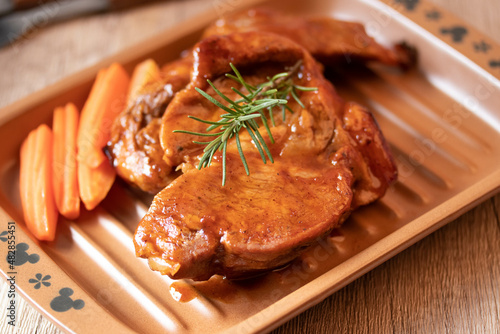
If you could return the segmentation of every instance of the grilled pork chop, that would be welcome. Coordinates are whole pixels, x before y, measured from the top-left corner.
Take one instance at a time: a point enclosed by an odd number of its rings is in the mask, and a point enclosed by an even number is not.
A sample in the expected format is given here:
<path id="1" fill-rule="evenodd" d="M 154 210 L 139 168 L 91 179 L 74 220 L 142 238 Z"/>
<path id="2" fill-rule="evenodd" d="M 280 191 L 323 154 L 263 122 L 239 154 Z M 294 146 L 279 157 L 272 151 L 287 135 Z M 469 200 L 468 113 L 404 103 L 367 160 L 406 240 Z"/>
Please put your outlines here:
<path id="1" fill-rule="evenodd" d="M 320 66 L 307 50 L 291 40 L 271 33 L 247 32 L 220 36 L 211 36 L 198 43 L 194 49 L 194 68 L 191 83 L 173 98 L 163 117 L 160 135 L 161 144 L 169 164 L 182 166 L 183 174 L 156 195 L 148 212 L 138 226 L 134 240 L 137 256 L 148 258 L 150 267 L 173 278 L 207 279 L 216 273 L 231 278 L 246 277 L 282 266 L 299 256 L 301 251 L 342 223 L 354 207 L 369 203 L 383 195 L 388 186 L 396 177 L 396 169 L 383 137 L 369 112 L 357 104 L 344 102 L 336 93 L 331 83 L 323 77 Z M 318 87 L 317 91 L 298 93 L 305 109 L 290 98 L 288 105 L 293 111 L 283 121 L 280 115 L 275 115 L 276 126 L 271 128 L 275 143 L 271 144 L 269 137 L 262 133 L 275 159 L 274 165 L 263 163 L 250 136 L 242 133 L 240 137 L 250 171 L 249 177 L 245 173 L 234 140 L 229 141 L 227 151 L 227 178 L 225 187 L 221 185 L 221 154 L 216 154 L 210 167 L 199 170 L 193 167 L 199 162 L 202 146 L 192 140 L 204 140 L 192 135 L 171 132 L 177 129 L 187 129 L 201 133 L 207 126 L 186 116 L 190 115 L 207 120 L 217 120 L 223 112 L 196 91 L 195 86 L 224 103 L 207 84 L 206 79 L 212 80 L 217 88 L 231 98 L 236 98 L 231 88 L 237 84 L 223 75 L 230 72 L 229 61 L 235 65 L 250 84 L 262 83 L 274 74 L 286 71 L 298 61 L 302 63 L 300 70 L 292 77 L 295 84 L 308 87 Z"/>
<path id="2" fill-rule="evenodd" d="M 393 49 L 386 48 L 377 43 L 374 39 L 367 35 L 363 25 L 355 22 L 348 22 L 325 17 L 302 17 L 279 12 L 266 8 L 258 8 L 237 13 L 218 20 L 206 29 L 203 36 L 207 37 L 213 35 L 226 35 L 234 32 L 257 31 L 271 32 L 291 39 L 306 48 L 316 59 L 325 64 L 331 65 L 355 62 L 365 63 L 371 61 L 376 61 L 388 65 L 406 67 L 411 66 L 413 61 L 412 51 L 404 45 L 398 45 Z"/>
<path id="3" fill-rule="evenodd" d="M 165 161 L 159 138 L 160 119 L 172 97 L 189 83 L 191 70 L 193 66 L 192 57 L 188 56 L 167 66 L 160 82 L 152 83 L 145 87 L 136 102 L 121 114 L 114 123 L 112 130 L 112 137 L 107 146 L 107 150 L 118 173 L 122 178 L 143 190 L 155 194 L 171 182 L 177 175 L 173 170 L 177 165 L 177 161 L 171 161 L 169 152 Z M 264 31 L 276 33 L 289 38 L 302 45 L 318 60 L 328 65 L 356 61 L 361 62 L 376 61 L 393 66 L 407 66 L 412 63 L 407 50 L 397 47 L 393 50 L 384 48 L 367 35 L 361 24 L 339 21 L 329 18 L 305 18 L 287 15 L 267 9 L 255 9 L 232 15 L 215 23 L 206 29 L 203 36 L 226 35 L 234 32 L 255 31 Z M 210 108 L 205 101 L 205 107 Z"/>

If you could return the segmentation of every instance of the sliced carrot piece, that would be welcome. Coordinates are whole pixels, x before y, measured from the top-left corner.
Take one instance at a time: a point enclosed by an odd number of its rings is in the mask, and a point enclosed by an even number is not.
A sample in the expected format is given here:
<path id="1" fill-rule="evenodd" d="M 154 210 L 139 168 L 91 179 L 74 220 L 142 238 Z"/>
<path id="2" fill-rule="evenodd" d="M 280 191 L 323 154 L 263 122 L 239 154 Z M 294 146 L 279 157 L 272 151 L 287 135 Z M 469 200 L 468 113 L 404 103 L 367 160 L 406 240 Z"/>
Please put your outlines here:
<path id="1" fill-rule="evenodd" d="M 89 155 L 93 154 L 92 151 L 96 149 L 92 140 L 92 131 L 89 129 L 83 129 L 85 124 L 90 125 L 95 118 L 99 110 L 98 101 L 102 100 L 103 86 L 104 79 L 106 75 L 107 69 L 101 69 L 98 73 L 91 90 L 80 115 L 79 129 L 77 135 L 77 161 L 84 161 Z"/>
<path id="2" fill-rule="evenodd" d="M 35 221 L 34 214 L 34 200 L 33 202 L 34 194 L 33 189 L 35 174 L 35 161 L 33 153 L 36 148 L 36 130 L 32 130 L 24 141 L 21 147 L 20 156 L 20 194 L 24 217 L 27 225 Z"/>
<path id="3" fill-rule="evenodd" d="M 159 68 L 156 62 L 151 59 L 147 59 L 137 65 L 134 69 L 130 83 L 128 95 L 128 103 L 133 102 L 137 97 L 140 91 L 147 83 L 159 78 L 160 72 Z"/>
<path id="4" fill-rule="evenodd" d="M 64 107 L 59 107 L 54 110 L 53 121 L 53 185 L 55 202 L 60 213 L 65 217 L 69 219 L 75 219 L 79 216 L 80 208 L 80 200 L 78 184 L 76 152 L 76 139 L 77 135 L 79 114 L 77 109 L 74 104 L 69 103 Z"/>
<path id="5" fill-rule="evenodd" d="M 20 158 L 20 190 L 22 207 L 26 225 L 33 235 L 39 240 L 45 240 L 50 241 L 54 240 L 55 236 L 58 214 L 53 194 L 52 173 L 52 149 L 53 139 L 51 130 L 47 125 L 43 124 L 31 132 L 22 144 Z"/>
<path id="6" fill-rule="evenodd" d="M 95 168 L 101 165 L 107 159 L 102 150 L 106 144 L 110 137 L 110 131 L 113 121 L 124 108 L 126 103 L 130 80 L 128 74 L 120 64 L 113 63 L 110 67 L 99 72 L 90 94 L 82 110 L 77 140 L 78 154 L 78 161 Z"/>
<path id="7" fill-rule="evenodd" d="M 105 198 L 111 187 L 115 179 L 116 174 L 115 170 L 108 161 L 104 161 L 102 164 L 95 168 L 83 163 L 79 163 L 78 168 L 78 178 L 80 194 L 81 199 L 87 210 L 92 210 Z"/>

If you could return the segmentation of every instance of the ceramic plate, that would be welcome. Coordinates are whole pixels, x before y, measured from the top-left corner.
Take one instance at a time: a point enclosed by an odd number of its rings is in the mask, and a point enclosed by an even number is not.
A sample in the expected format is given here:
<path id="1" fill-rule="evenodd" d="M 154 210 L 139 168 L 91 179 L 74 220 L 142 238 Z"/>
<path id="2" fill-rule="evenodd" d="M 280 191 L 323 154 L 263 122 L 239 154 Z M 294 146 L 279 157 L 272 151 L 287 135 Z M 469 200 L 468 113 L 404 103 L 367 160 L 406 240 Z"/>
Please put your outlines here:
<path id="1" fill-rule="evenodd" d="M 343 98 L 355 100 L 370 107 L 388 140 L 398 165 L 400 177 L 381 200 L 356 212 L 338 231 L 316 245 L 285 269 L 246 283 L 229 282 L 217 277 L 205 282 L 173 281 L 149 270 L 145 261 L 135 258 L 132 241 L 133 231 L 146 210 L 148 200 L 132 192 L 120 180 L 115 183 L 108 198 L 93 212 L 84 212 L 76 222 L 60 219 L 56 240 L 51 243 L 39 243 L 26 231 L 21 213 L 18 189 L 19 147 L 28 132 L 41 123 L 50 124 L 52 111 L 57 106 L 73 101 L 80 109 L 88 94 L 97 70 L 115 61 L 122 63 L 130 71 L 139 61 L 152 57 L 160 64 L 171 60 L 196 42 L 203 28 L 219 16 L 236 9 L 223 1 L 211 11 L 178 26 L 41 91 L 0 111 L 0 172 L 0 267 L 2 274 L 16 284 L 17 291 L 57 325 L 68 332 L 93 333 L 105 327 L 109 332 L 244 333 L 266 332 L 313 305 L 498 191 L 500 183 L 500 80 L 500 47 L 491 40 L 440 9 L 421 1 L 316 0 L 302 1 L 275 0 L 267 2 L 269 6 L 304 15 L 327 15 L 364 23 L 369 33 L 382 43 L 390 44 L 405 41 L 419 49 L 418 68 L 402 73 L 373 68 L 355 72 L 341 71 L 331 76 Z M 15 261 L 8 258 L 9 244 L 16 252 Z M 241 6 L 250 6 L 260 1 L 241 1 Z"/>

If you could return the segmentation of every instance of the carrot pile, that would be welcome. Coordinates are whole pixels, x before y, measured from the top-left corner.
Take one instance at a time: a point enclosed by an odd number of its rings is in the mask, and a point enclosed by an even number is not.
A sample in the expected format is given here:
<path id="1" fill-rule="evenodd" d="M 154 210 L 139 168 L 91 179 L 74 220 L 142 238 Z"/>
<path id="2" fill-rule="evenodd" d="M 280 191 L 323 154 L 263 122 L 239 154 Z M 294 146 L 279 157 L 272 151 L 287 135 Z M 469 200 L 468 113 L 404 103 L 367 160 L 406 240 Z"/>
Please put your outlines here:
<path id="1" fill-rule="evenodd" d="M 82 202 L 87 210 L 92 210 L 105 198 L 115 179 L 115 170 L 103 152 L 104 147 L 110 138 L 110 131 L 113 121 L 124 109 L 128 101 L 133 100 L 144 85 L 159 76 L 159 68 L 153 60 L 149 59 L 137 65 L 131 78 L 120 64 L 115 63 L 105 69 L 100 70 L 80 114 L 73 103 L 54 109 L 52 130 L 44 123 L 31 132 L 22 144 L 20 154 L 20 191 L 22 207 L 26 225 L 33 235 L 39 240 L 53 241 L 55 237 L 57 222 L 59 213 L 69 219 L 77 219 L 80 213 L 80 202 Z"/>

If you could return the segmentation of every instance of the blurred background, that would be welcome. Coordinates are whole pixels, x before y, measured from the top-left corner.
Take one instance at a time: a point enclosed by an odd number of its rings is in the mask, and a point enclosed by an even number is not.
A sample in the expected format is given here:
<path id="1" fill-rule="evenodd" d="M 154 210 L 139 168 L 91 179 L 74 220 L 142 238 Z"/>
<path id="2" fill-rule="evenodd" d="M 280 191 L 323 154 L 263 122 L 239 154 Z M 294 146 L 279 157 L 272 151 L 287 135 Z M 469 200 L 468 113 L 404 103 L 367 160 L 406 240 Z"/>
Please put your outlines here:
<path id="1" fill-rule="evenodd" d="M 0 75 L 0 107 L 7 105 L 62 78 L 96 63 L 100 60 L 136 44 L 140 41 L 151 37 L 168 28 L 213 6 L 212 1 L 200 0 L 167 1 L 107 0 L 53 0 L 45 3 L 44 7 L 35 14 L 25 14 L 21 11 L 2 15 L 0 19 L 0 39 L 8 40 L 0 49 L 0 71 L 9 73 L 16 72 L 14 83 L 11 76 Z M 61 15 L 62 11 L 70 12 L 66 3 L 79 4 L 73 8 L 76 14 L 81 13 L 80 16 Z M 18 32 L 27 32 L 11 43 L 10 42 Z M 0 2 L 11 2 L 12 0 L 0 0 Z M 33 12 L 32 8 L 24 12 Z M 16 15 L 9 19 L 7 15 Z"/>

